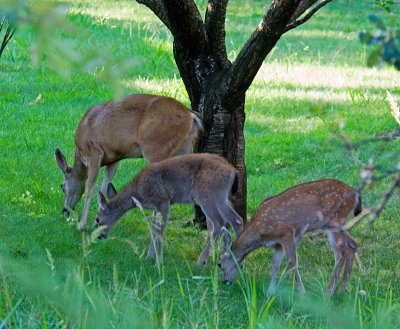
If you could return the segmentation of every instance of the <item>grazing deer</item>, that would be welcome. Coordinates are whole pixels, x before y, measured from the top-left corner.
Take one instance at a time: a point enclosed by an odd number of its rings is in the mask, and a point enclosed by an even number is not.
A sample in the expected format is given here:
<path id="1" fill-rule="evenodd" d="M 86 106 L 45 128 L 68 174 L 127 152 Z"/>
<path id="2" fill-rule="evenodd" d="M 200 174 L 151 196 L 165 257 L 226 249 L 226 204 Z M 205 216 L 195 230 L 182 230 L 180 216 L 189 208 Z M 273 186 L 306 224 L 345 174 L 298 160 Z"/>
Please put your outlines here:
<path id="1" fill-rule="evenodd" d="M 115 175 L 119 161 L 126 158 L 138 158 L 142 157 L 150 163 L 156 162 L 172 156 L 191 153 L 193 141 L 201 127 L 201 122 L 196 114 L 177 101 L 169 97 L 140 94 L 135 94 L 123 98 L 119 101 L 111 101 L 91 107 L 86 113 L 78 125 L 75 136 L 75 154 L 73 166 L 69 166 L 63 153 L 57 147 L 55 154 L 57 164 L 64 174 L 64 181 L 61 187 L 64 193 L 64 214 L 68 216 L 70 209 L 74 209 L 84 192 L 86 179 L 88 183 L 83 212 L 79 225 L 82 229 L 86 226 L 90 202 L 99 171 L 101 166 L 107 166 L 101 190 L 105 191 Z"/>
<path id="2" fill-rule="evenodd" d="M 220 261 L 220 266 L 223 272 L 223 280 L 226 285 L 231 284 L 238 270 L 237 264 L 241 264 L 246 256 L 253 250 L 262 247 L 273 247 L 275 251 L 273 256 L 271 280 L 268 293 L 273 294 L 276 287 L 278 270 L 283 257 L 286 252 L 288 259 L 288 269 L 294 271 L 297 285 L 300 292 L 304 294 L 305 290 L 297 266 L 296 245 L 304 233 L 319 229 L 326 231 L 335 255 L 335 266 L 327 292 L 330 297 L 337 285 L 342 267 L 345 264 L 341 290 L 346 290 L 348 277 L 351 272 L 357 245 L 347 232 L 339 230 L 351 211 L 356 215 L 361 212 L 361 199 L 358 192 L 341 181 L 330 179 L 325 179 L 302 184 L 291 188 L 275 196 L 266 199 L 258 208 L 251 220 L 237 237 L 233 244 L 228 231 L 223 229 L 221 233 L 224 238 L 224 246 Z"/>
<path id="3" fill-rule="evenodd" d="M 107 193 L 110 200 L 106 199 L 102 192 L 98 191 L 98 197 L 99 207 L 96 218 L 97 225 L 105 225 L 100 238 L 106 237 L 109 231 L 122 215 L 132 208 L 139 207 L 146 209 L 151 209 L 161 214 L 162 222 L 158 226 L 154 217 L 151 232 L 151 240 L 147 258 L 154 257 L 154 248 L 156 248 L 156 261 L 161 262 L 162 258 L 162 246 L 165 229 L 169 214 L 169 208 L 172 203 L 194 203 L 200 206 L 206 217 L 208 236 L 206 245 L 199 258 L 197 263 L 199 267 L 203 266 L 213 243 L 220 237 L 221 228 L 228 222 L 232 227 L 237 236 L 243 227 L 243 220 L 233 209 L 229 200 L 229 194 L 237 191 L 237 170 L 223 158 L 214 154 L 200 153 L 173 157 L 159 162 L 147 165 L 136 177 L 117 194 L 113 186 L 109 184 Z"/>

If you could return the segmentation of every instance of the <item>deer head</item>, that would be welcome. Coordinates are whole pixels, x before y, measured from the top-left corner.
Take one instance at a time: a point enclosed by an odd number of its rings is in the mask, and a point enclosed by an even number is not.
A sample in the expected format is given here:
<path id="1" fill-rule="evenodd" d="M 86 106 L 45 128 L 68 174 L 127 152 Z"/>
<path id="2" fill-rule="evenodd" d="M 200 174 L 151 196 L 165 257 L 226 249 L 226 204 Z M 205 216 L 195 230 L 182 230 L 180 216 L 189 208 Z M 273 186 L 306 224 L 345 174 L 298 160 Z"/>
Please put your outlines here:
<path id="1" fill-rule="evenodd" d="M 110 206 L 110 205 L 108 200 L 113 198 L 117 193 L 115 188 L 112 183 L 109 183 L 107 187 L 107 199 L 104 195 L 98 188 L 96 189 L 97 193 L 97 198 L 99 207 L 96 216 L 95 222 L 97 226 L 106 226 L 102 232 L 99 236 L 99 239 L 103 239 L 106 238 L 109 232 L 116 222 L 119 217 L 112 209 L 114 207 Z"/>
<path id="2" fill-rule="evenodd" d="M 221 230 L 221 234 L 223 239 L 223 243 L 222 252 L 219 265 L 223 273 L 223 283 L 229 286 L 233 281 L 238 271 L 238 264 L 231 251 L 232 241 L 231 235 L 224 226 Z"/>
<path id="3" fill-rule="evenodd" d="M 69 216 L 71 208 L 73 210 L 83 194 L 85 186 L 85 180 L 82 179 L 73 168 L 69 166 L 65 157 L 58 147 L 55 152 L 56 163 L 63 173 L 64 175 L 64 180 L 62 184 L 61 183 L 61 188 L 64 194 L 64 201 L 63 212 L 65 216 Z"/>

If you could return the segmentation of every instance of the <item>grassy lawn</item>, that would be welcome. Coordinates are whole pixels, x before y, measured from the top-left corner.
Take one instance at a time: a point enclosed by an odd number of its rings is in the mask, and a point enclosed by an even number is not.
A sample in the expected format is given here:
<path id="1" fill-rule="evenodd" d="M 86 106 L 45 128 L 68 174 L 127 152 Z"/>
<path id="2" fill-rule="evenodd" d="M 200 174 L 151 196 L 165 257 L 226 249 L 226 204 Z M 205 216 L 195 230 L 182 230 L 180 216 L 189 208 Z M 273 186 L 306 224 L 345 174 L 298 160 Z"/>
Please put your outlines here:
<path id="1" fill-rule="evenodd" d="M 4 156 L 0 162 L 0 327 L 19 328 L 153 328 L 396 328 L 400 326 L 400 261 L 399 194 L 395 195 L 373 228 L 363 223 L 351 230 L 359 245 L 358 261 L 355 265 L 348 292 L 326 301 L 324 291 L 334 265 L 333 253 L 325 236 L 305 237 L 299 245 L 299 265 L 308 294 L 303 297 L 297 295 L 292 282 L 287 283 L 278 297 L 266 298 L 270 275 L 272 250 L 259 250 L 248 257 L 244 271 L 229 288 L 221 283 L 216 252 L 203 269 L 196 268 L 196 260 L 205 242 L 206 232 L 184 225 L 193 215 L 192 206 L 173 206 L 164 246 L 164 266 L 158 268 L 145 258 L 149 240 L 149 226 L 146 215 L 137 210 L 128 212 L 104 241 L 91 241 L 90 237 L 76 229 L 76 223 L 61 215 L 63 197 L 60 187 L 62 175 L 54 160 L 54 149 L 60 147 L 71 163 L 73 158 L 75 128 L 88 107 L 114 97 L 111 84 L 98 79 L 96 75 L 76 73 L 64 79 L 50 69 L 46 59 L 36 68 L 32 68 L 29 48 L 33 37 L 31 29 L 20 28 L 0 60 L 0 146 Z M 301 182 L 327 177 L 338 178 L 357 188 L 360 169 L 338 139 L 332 138 L 331 127 L 341 122 L 346 136 L 355 141 L 384 131 L 397 129 L 386 98 L 387 89 L 400 101 L 400 73 L 391 68 L 371 69 L 365 67 L 366 57 L 370 51 L 358 41 L 357 32 L 363 27 L 374 28 L 367 21 L 367 15 L 373 11 L 386 15 L 370 0 L 335 0 L 304 25 L 284 36 L 267 59 L 247 93 L 246 118 L 246 161 L 248 173 L 248 213 L 252 214 L 263 199 Z M 147 8 L 131 1 L 70 1 L 69 20 L 87 31 L 86 36 L 76 40 L 82 53 L 88 44 L 110 51 L 117 59 L 136 58 L 141 62 L 125 72 L 122 87 L 122 94 L 145 92 L 172 96 L 189 106 L 189 101 L 172 56 L 172 37 Z M 266 3 L 256 0 L 229 3 L 226 39 L 230 56 L 234 58 L 264 13 Z M 388 168 L 399 162 L 399 145 L 398 141 L 389 144 L 370 144 L 359 149 L 356 154 L 365 164 L 374 154 L 377 167 Z M 116 174 L 115 184 L 119 190 L 145 164 L 143 160 L 125 160 Z M 364 207 L 375 205 L 383 187 L 379 186 L 363 195 Z M 314 116 L 311 111 L 315 104 L 321 104 L 323 116 Z M 97 205 L 94 197 L 89 218 L 93 221 Z M 208 2 L 199 1 L 199 6 L 204 9 Z M 76 211 L 82 211 L 82 199 Z"/>

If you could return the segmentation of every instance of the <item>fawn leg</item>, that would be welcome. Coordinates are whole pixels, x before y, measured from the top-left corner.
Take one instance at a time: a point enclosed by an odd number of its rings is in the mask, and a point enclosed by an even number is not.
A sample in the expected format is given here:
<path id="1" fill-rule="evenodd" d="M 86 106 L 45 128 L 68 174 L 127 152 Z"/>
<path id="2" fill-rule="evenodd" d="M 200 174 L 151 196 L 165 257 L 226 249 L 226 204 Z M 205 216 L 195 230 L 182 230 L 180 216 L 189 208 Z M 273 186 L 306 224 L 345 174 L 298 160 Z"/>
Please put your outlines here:
<path id="1" fill-rule="evenodd" d="M 211 249 L 214 245 L 215 241 L 219 238 L 222 225 L 220 224 L 223 223 L 222 218 L 217 210 L 210 207 L 200 205 L 203 211 L 206 216 L 206 219 L 208 234 L 206 245 L 201 254 L 197 262 L 197 266 L 200 267 L 204 266 L 206 260 L 209 255 Z"/>
<path id="2" fill-rule="evenodd" d="M 340 232 L 333 232 L 326 230 L 332 248 L 334 252 L 335 260 L 335 264 L 331 279 L 327 289 L 327 295 L 330 297 L 333 293 L 337 285 L 339 278 L 340 272 L 344 264 L 343 249 L 344 245 L 343 236 Z"/>
<path id="3" fill-rule="evenodd" d="M 233 229 L 235 233 L 236 238 L 241 231 L 242 231 L 243 227 L 243 219 L 236 212 L 232 207 L 231 202 L 227 199 L 226 198 L 223 202 L 219 202 L 218 205 L 218 210 L 220 214 L 223 218 L 224 222 L 228 222 Z"/>
<path id="4" fill-rule="evenodd" d="M 157 212 L 154 210 L 152 214 L 151 221 L 150 241 L 150 243 L 146 259 L 151 259 L 153 256 L 154 258 L 154 253 L 157 236 L 159 228 L 158 227 L 157 216 Z"/>
<path id="5" fill-rule="evenodd" d="M 340 292 L 344 292 L 346 290 L 348 282 L 348 278 L 351 274 L 355 256 L 356 254 L 357 248 L 357 244 L 351 236 L 345 232 L 343 232 L 343 233 L 345 237 L 344 249 L 345 267 L 342 279 L 341 285 Z"/>
<path id="6" fill-rule="evenodd" d="M 304 294 L 305 290 L 304 285 L 302 281 L 301 276 L 298 269 L 297 260 L 296 244 L 294 234 L 294 232 L 290 232 L 289 234 L 282 239 L 285 250 L 288 257 L 288 266 L 287 275 L 292 271 L 296 272 L 295 273 L 295 278 L 298 289 L 300 293 L 300 294 Z"/>
<path id="7" fill-rule="evenodd" d="M 281 245 L 277 245 L 276 247 L 275 245 L 275 249 L 273 257 L 272 270 L 271 279 L 267 295 L 270 296 L 274 294 L 276 289 L 278 271 L 284 255 L 285 253 L 284 249 Z"/>

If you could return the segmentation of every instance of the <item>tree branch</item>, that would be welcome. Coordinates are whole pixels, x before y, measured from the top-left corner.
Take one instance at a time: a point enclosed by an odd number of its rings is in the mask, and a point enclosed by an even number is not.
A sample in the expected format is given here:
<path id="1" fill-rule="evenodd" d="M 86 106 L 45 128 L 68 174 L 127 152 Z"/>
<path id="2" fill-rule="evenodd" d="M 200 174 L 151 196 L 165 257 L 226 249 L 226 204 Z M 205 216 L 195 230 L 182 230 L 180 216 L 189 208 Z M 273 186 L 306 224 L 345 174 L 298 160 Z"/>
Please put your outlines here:
<path id="1" fill-rule="evenodd" d="M 163 24 L 165 24 L 168 29 L 171 30 L 171 25 L 168 17 L 166 13 L 164 5 L 162 0 L 137 0 L 138 3 L 146 6 L 160 19 Z"/>
<path id="2" fill-rule="evenodd" d="M 225 38 L 225 27 L 226 11 L 228 0 L 209 0 L 206 12 L 205 21 L 205 26 L 210 43 L 210 47 L 212 54 L 216 57 L 217 61 L 221 68 L 226 68 L 229 66 L 229 62 L 227 56 Z"/>
<path id="3" fill-rule="evenodd" d="M 301 18 L 293 21 L 288 24 L 287 25 L 284 32 L 286 32 L 299 26 L 303 24 L 309 20 L 317 11 L 333 0 L 323 0 L 315 6 L 305 15 Z M 307 7 L 305 10 L 308 9 Z M 310 5 L 312 5 L 311 2 Z"/>
<path id="4" fill-rule="evenodd" d="M 317 2 L 319 0 L 301 0 L 300 4 L 299 5 L 292 16 L 290 20 L 290 22 L 292 22 L 299 18 L 300 16 L 304 14 L 304 12 Z"/>
<path id="5" fill-rule="evenodd" d="M 381 142 L 386 142 L 400 139 L 400 130 L 397 131 L 391 132 L 390 132 L 372 137 L 366 138 L 362 140 L 357 142 L 351 143 L 345 135 L 339 133 L 333 132 L 331 133 L 335 136 L 339 138 L 343 141 L 346 150 L 351 151 L 359 147 L 370 143 Z"/>
<path id="6" fill-rule="evenodd" d="M 174 42 L 179 44 L 181 48 L 185 49 L 188 56 L 192 59 L 198 58 L 204 51 L 208 44 L 207 35 L 201 16 L 196 5 L 193 0 L 162 0 L 170 25 L 170 29 L 174 37 Z"/>
<path id="7" fill-rule="evenodd" d="M 393 181 L 392 185 L 389 188 L 382 197 L 378 205 L 374 208 L 365 209 L 358 215 L 341 228 L 343 230 L 348 230 L 353 227 L 366 216 L 370 216 L 369 223 L 373 223 L 379 216 L 390 199 L 396 189 L 400 187 L 400 166 L 399 166 L 396 177 Z"/>
<path id="8" fill-rule="evenodd" d="M 249 87 L 267 55 L 272 49 L 285 31 L 286 26 L 300 3 L 300 0 L 274 0 L 265 16 L 263 18 L 258 26 L 241 50 L 232 67 L 228 81 L 230 85 L 228 95 L 236 99 L 244 96 L 245 92 Z"/>

